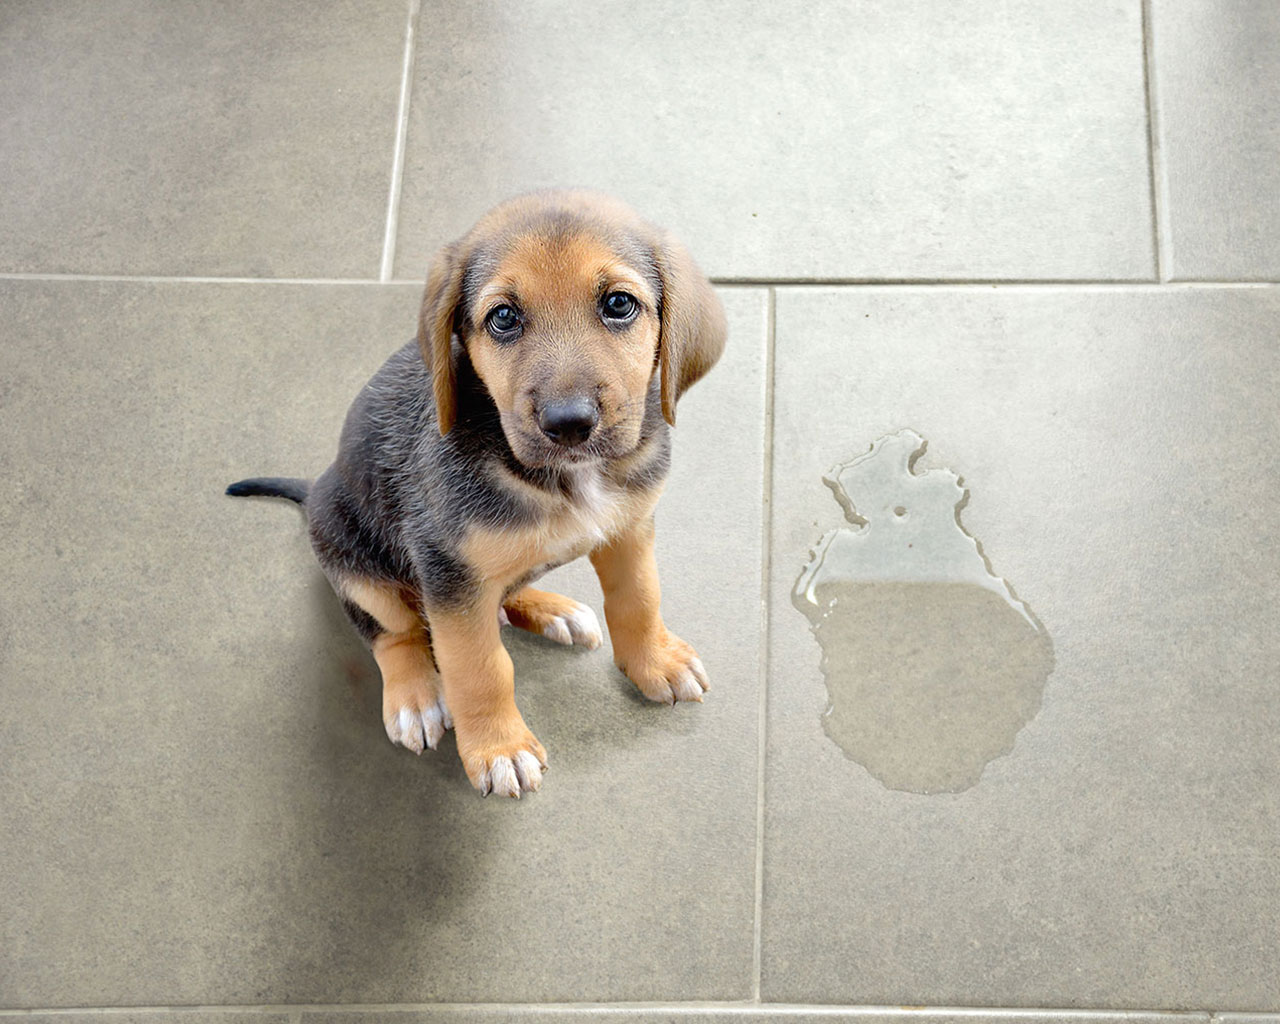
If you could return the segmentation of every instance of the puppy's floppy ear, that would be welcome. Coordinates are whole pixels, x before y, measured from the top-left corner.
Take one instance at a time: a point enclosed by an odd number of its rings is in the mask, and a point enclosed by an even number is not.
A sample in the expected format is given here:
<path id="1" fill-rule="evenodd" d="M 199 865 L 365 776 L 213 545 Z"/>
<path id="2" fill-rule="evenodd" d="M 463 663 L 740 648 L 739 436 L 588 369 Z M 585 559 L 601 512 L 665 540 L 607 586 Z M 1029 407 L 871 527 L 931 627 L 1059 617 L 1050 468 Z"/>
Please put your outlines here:
<path id="1" fill-rule="evenodd" d="M 443 248 L 433 262 L 429 271 L 420 313 L 417 339 L 425 363 L 431 373 L 438 427 L 441 435 L 447 434 L 455 422 L 457 401 L 457 373 L 452 354 L 452 346 L 462 294 L 464 264 L 458 243 Z"/>
<path id="2" fill-rule="evenodd" d="M 723 308 L 710 283 L 681 244 L 669 236 L 662 236 L 655 246 L 655 261 L 662 285 L 660 332 L 658 351 L 662 412 L 667 422 L 674 426 L 677 401 L 684 391 L 708 372 L 722 354 L 728 329 Z"/>

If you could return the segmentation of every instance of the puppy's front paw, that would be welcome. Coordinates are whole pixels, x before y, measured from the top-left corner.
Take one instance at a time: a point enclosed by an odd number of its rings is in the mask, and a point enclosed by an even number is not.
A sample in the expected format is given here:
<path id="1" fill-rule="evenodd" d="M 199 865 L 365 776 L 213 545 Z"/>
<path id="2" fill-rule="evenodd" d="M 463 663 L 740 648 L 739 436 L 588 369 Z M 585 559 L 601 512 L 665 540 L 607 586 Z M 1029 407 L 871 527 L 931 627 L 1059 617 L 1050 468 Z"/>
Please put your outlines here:
<path id="1" fill-rule="evenodd" d="M 622 651 L 615 650 L 615 662 L 649 700 L 675 705 L 679 701 L 702 701 L 702 694 L 710 688 L 705 668 L 691 645 L 665 630 L 649 643 L 637 644 L 634 649 Z"/>
<path id="2" fill-rule="evenodd" d="M 459 730 L 459 752 L 466 772 L 473 785 L 485 796 L 490 794 L 518 798 L 524 793 L 537 791 L 541 785 L 543 772 L 547 770 L 545 750 L 535 736 L 520 722 L 518 728 L 504 731 L 516 734 L 503 739 L 476 742 L 470 739 L 464 730 Z"/>
<path id="3" fill-rule="evenodd" d="M 391 685 L 383 684 L 383 719 L 388 737 L 393 743 L 402 745 L 420 755 L 426 746 L 434 750 L 446 730 L 453 727 L 453 722 L 443 697 L 437 693 L 429 678 L 423 675 Z"/>

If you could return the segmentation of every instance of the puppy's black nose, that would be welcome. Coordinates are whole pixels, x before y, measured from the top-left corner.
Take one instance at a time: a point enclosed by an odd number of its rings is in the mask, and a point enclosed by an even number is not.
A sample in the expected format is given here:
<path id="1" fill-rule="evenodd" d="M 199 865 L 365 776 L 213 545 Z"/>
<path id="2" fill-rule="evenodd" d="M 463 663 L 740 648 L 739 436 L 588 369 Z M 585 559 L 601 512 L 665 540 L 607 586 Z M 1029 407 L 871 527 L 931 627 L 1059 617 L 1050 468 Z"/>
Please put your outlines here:
<path id="1" fill-rule="evenodd" d="M 600 418 L 598 409 L 594 402 L 582 397 L 575 397 L 565 401 L 549 403 L 539 411 L 539 426 L 547 437 L 558 444 L 567 447 L 573 447 L 582 443 L 588 438 Z"/>

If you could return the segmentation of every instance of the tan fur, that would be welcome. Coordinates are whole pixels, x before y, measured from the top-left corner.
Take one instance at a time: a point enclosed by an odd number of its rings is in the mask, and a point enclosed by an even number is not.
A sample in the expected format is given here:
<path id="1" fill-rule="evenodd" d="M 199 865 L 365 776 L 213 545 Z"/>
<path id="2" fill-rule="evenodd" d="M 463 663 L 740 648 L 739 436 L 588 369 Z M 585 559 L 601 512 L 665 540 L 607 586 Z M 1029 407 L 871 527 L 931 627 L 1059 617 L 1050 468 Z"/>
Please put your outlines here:
<path id="1" fill-rule="evenodd" d="M 671 236 L 653 227 L 616 199 L 589 192 L 563 192 L 554 199 L 545 194 L 531 194 L 506 203 L 485 215 L 462 240 L 441 250 L 430 268 L 419 319 L 418 343 L 432 372 L 439 431 L 448 434 L 456 414 L 456 376 L 452 348 L 467 256 L 487 240 L 514 236 L 500 267 L 479 294 L 470 328 L 482 339 L 484 317 L 502 301 L 517 298 L 546 329 L 541 340 L 553 346 L 568 345 L 615 375 L 605 382 L 604 416 L 638 415 L 654 359 L 660 364 L 662 415 L 674 426 L 678 396 L 707 372 L 723 351 L 727 330 L 722 307 L 686 249 Z M 664 293 L 657 297 L 641 275 L 621 261 L 602 241 L 587 233 L 563 239 L 520 227 L 557 200 L 649 241 Z M 505 417 L 528 415 L 520 401 L 522 389 L 531 385 L 527 364 L 521 369 L 512 349 L 500 354 L 483 344 L 468 350 L 470 357 Z M 627 333 L 620 354 L 617 338 L 595 320 L 595 301 L 603 289 L 624 289 L 641 301 L 643 308 L 637 327 Z"/>
<path id="2" fill-rule="evenodd" d="M 616 664 L 649 699 L 669 703 L 674 701 L 672 683 L 698 658 L 692 647 L 666 629 L 660 614 L 660 589 L 654 549 L 653 521 L 647 518 L 608 544 L 594 550 L 590 556 L 604 592 L 604 608 Z"/>
<path id="3" fill-rule="evenodd" d="M 420 624 L 414 631 L 398 634 L 382 634 L 372 641 L 372 652 L 381 674 L 383 687 L 382 695 L 383 721 L 389 726 L 403 708 L 419 713 L 434 705 L 439 695 L 439 677 L 432 659 L 432 653 L 425 631 Z"/>
<path id="4" fill-rule="evenodd" d="M 462 283 L 462 263 L 456 246 L 447 246 L 437 256 L 431 267 L 420 313 L 417 339 L 425 363 L 432 372 L 438 429 L 443 436 L 451 429 L 456 415 L 456 370 L 451 354 L 455 310 L 460 298 Z"/>
<path id="5" fill-rule="evenodd" d="M 554 241 L 535 236 L 519 239 L 479 295 L 472 315 L 473 336 L 468 348 L 469 357 L 502 415 L 505 429 L 537 434 L 536 400 L 577 390 L 594 393 L 600 405 L 600 429 L 620 428 L 629 446 L 638 442 L 645 398 L 660 334 L 657 295 L 599 240 L 581 235 Z M 641 311 L 629 329 L 613 332 L 599 320 L 599 297 L 615 290 L 625 291 L 641 302 Z M 520 307 L 529 319 L 523 335 L 517 344 L 500 344 L 483 329 L 488 313 L 505 303 Z"/>
<path id="6" fill-rule="evenodd" d="M 463 557 L 478 573 L 504 590 L 540 567 L 572 560 L 607 542 L 610 537 L 631 528 L 632 524 L 650 515 L 659 495 L 657 491 L 639 492 L 624 491 L 603 482 L 599 484 L 602 500 L 598 506 L 590 507 L 562 498 L 550 503 L 545 523 L 537 527 L 493 529 L 478 525 L 472 526 L 462 546 Z"/>
<path id="7" fill-rule="evenodd" d="M 664 416 L 670 425 L 675 426 L 677 400 L 684 391 L 708 372 L 722 353 L 727 332 L 725 315 L 708 279 L 700 273 L 687 251 L 668 235 L 659 247 L 658 265 L 664 292 L 664 311 L 659 345 L 662 407 Z"/>
<path id="8" fill-rule="evenodd" d="M 559 594 L 538 590 L 531 587 L 525 587 L 508 596 L 503 603 L 503 608 L 513 626 L 539 634 L 555 619 L 573 615 L 580 607 L 578 602 Z"/>
<path id="9" fill-rule="evenodd" d="M 724 315 L 710 285 L 681 246 L 614 200 L 585 192 L 523 196 L 487 214 L 466 237 L 442 251 L 431 267 L 420 315 L 418 342 L 431 374 L 439 432 L 448 434 L 457 415 L 457 352 L 460 345 L 500 413 L 504 433 L 516 457 L 528 466 L 541 465 L 538 405 L 584 395 L 596 400 L 599 436 L 615 439 L 607 469 L 584 464 L 571 494 L 550 494 L 501 469 L 494 486 L 517 492 L 539 513 L 537 527 L 470 525 L 458 553 L 482 583 L 463 606 L 426 607 L 442 693 L 455 722 L 459 752 L 473 785 L 514 795 L 537 787 L 538 779 L 498 785 L 497 774 L 510 771 L 504 762 L 532 755 L 545 768 L 545 753 L 515 707 L 512 663 L 499 638 L 498 614 L 504 600 L 512 623 L 536 630 L 578 606 L 560 595 L 513 587 L 547 567 L 589 553 L 601 580 L 615 660 L 647 697 L 658 701 L 699 700 L 706 676 L 692 648 L 666 630 L 661 618 L 651 516 L 661 488 L 624 487 L 628 463 L 640 464 L 650 453 L 637 451 L 651 378 L 658 367 L 663 417 L 673 424 L 678 396 L 710 368 L 725 345 Z M 380 645 L 384 678 L 423 677 L 422 650 L 408 619 L 414 609 L 367 581 L 352 581 L 346 594 L 400 637 Z M 636 299 L 640 310 L 627 325 L 602 323 L 601 301 L 611 291 L 624 291 Z M 518 341 L 495 340 L 485 327 L 487 316 L 501 305 L 512 305 L 522 314 Z M 656 265 L 662 294 L 651 285 L 653 267 L 631 267 L 605 241 L 622 231 L 644 250 L 643 263 Z M 583 231 L 569 233 L 563 215 L 545 216 L 565 209 L 587 214 Z M 481 253 L 489 275 L 482 283 L 468 280 L 470 261 Z M 463 311 L 464 287 L 476 290 Z"/>
<path id="10" fill-rule="evenodd" d="M 382 702 L 383 720 L 390 735 L 401 712 L 421 713 L 435 704 L 439 695 L 439 681 L 425 624 L 419 614 L 405 602 L 397 587 L 358 577 L 349 577 L 339 581 L 338 589 L 346 599 L 354 603 L 375 619 L 386 631 L 373 639 L 371 649 L 382 679 Z"/>
<path id="11" fill-rule="evenodd" d="M 471 782 L 487 793 L 487 773 L 499 757 L 514 760 L 522 750 L 531 753 L 545 770 L 546 751 L 525 724 L 514 700 L 514 674 L 512 662 L 499 638 L 497 613 L 501 596 L 496 588 L 487 588 L 484 596 L 474 607 L 463 612 L 442 612 L 431 615 L 433 643 L 443 682 L 445 699 L 453 715 L 459 754 Z"/>
<path id="12" fill-rule="evenodd" d="M 408 633 L 421 627 L 422 623 L 419 614 L 405 602 L 398 587 L 356 577 L 350 577 L 339 581 L 338 588 L 339 592 L 375 619 L 388 633 L 395 634 Z"/>

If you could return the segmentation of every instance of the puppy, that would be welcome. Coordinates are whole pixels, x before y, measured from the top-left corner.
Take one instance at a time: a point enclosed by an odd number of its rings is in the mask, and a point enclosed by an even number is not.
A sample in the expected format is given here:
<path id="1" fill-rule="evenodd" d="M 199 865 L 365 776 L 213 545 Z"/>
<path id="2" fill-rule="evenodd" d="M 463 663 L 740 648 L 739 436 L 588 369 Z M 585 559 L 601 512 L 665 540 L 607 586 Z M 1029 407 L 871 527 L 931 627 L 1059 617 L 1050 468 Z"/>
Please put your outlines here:
<path id="1" fill-rule="evenodd" d="M 658 702 L 701 701 L 708 679 L 694 648 L 666 629 L 660 614 L 652 516 L 668 469 L 678 399 L 719 359 L 727 336 L 723 310 L 710 285 L 683 247 L 615 200 L 589 192 L 555 191 L 521 196 L 496 208 L 436 257 L 427 279 L 417 338 L 392 355 L 357 397 L 346 418 L 335 462 L 315 481 L 252 478 L 229 486 L 227 494 L 283 496 L 304 506 L 316 556 L 354 624 L 370 645 L 383 680 L 383 719 L 390 739 L 419 753 L 452 726 L 466 774 L 478 791 L 514 797 L 538 789 L 547 766 L 544 748 L 526 725 L 515 703 L 512 663 L 499 636 L 502 621 L 568 644 L 597 647 L 602 639 L 597 619 L 587 606 L 528 585 L 552 568 L 587 554 L 599 576 L 615 663 L 647 698 Z"/>

